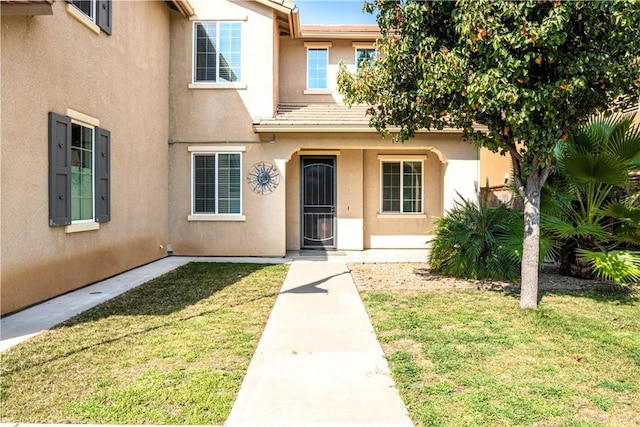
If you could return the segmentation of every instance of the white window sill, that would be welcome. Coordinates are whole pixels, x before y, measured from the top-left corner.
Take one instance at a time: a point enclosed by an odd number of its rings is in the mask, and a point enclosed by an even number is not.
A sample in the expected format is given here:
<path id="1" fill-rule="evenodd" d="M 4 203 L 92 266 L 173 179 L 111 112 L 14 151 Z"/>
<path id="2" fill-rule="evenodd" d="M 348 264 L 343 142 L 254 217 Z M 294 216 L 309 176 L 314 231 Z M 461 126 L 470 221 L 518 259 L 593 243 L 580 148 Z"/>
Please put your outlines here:
<path id="1" fill-rule="evenodd" d="M 77 20 L 94 32 L 99 35 L 101 31 L 99 26 L 94 23 L 91 19 L 76 7 L 71 4 L 67 4 L 67 12 Z"/>
<path id="2" fill-rule="evenodd" d="M 90 231 L 97 230 L 100 228 L 100 224 L 97 222 L 85 222 L 81 223 L 78 223 L 65 226 L 65 233 L 69 234 L 72 233 Z"/>
<path id="3" fill-rule="evenodd" d="M 195 82 L 197 83 L 192 83 L 188 85 L 188 89 L 225 89 L 246 90 L 248 86 L 244 83 L 215 83 L 199 82 Z"/>
<path id="4" fill-rule="evenodd" d="M 426 214 L 416 213 L 378 213 L 377 217 L 380 219 L 426 219 L 427 215 Z"/>
<path id="5" fill-rule="evenodd" d="M 246 217 L 243 215 L 217 215 L 197 214 L 187 216 L 189 221 L 220 221 L 225 222 L 223 221 L 231 222 L 246 221 Z"/>
<path id="6" fill-rule="evenodd" d="M 327 89 L 307 89 L 303 91 L 303 94 L 308 95 L 330 95 L 332 94 L 331 90 Z"/>

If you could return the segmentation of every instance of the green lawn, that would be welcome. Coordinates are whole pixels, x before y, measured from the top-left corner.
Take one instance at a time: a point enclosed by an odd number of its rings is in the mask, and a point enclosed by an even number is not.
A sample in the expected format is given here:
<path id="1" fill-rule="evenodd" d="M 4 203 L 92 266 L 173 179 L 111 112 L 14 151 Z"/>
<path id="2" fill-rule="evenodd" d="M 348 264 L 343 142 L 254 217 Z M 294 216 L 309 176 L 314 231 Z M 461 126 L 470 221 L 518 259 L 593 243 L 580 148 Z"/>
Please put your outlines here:
<path id="1" fill-rule="evenodd" d="M 398 291 L 394 292 L 364 292 L 362 296 L 390 364 L 393 376 L 416 426 L 600 426 L 639 426 L 640 421 L 640 296 L 636 294 L 582 293 L 546 293 L 539 311 L 519 310 L 516 295 L 491 291 Z"/>
<path id="2" fill-rule="evenodd" d="M 28 422 L 139 424 L 221 424 L 226 420 L 287 270 L 287 265 L 207 263 L 191 263 L 141 286 L 85 313 L 2 354 L 0 399 L 2 422 Z"/>

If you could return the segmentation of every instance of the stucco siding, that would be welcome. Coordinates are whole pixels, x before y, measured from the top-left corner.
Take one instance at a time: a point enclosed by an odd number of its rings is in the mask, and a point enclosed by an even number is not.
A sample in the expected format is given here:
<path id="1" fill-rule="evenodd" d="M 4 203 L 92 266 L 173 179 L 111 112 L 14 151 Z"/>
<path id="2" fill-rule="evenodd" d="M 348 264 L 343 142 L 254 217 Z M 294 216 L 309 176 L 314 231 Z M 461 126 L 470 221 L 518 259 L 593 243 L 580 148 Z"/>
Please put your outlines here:
<path id="1" fill-rule="evenodd" d="M 307 86 L 307 48 L 304 44 L 306 39 L 293 39 L 286 37 L 281 37 L 280 42 L 280 102 L 304 102 L 308 103 L 327 102 L 342 102 L 342 96 L 337 89 L 337 74 L 340 62 L 344 61 L 351 70 L 355 71 L 355 50 L 351 40 L 327 40 L 331 45 L 328 49 L 327 84 L 329 93 L 313 94 L 305 93 Z M 315 39 L 311 41 L 315 43 L 321 42 Z"/>
<path id="2" fill-rule="evenodd" d="M 375 134 L 295 134 L 277 135 L 277 141 L 270 149 L 281 151 L 280 157 L 286 157 L 288 152 L 292 153 L 286 167 L 286 245 L 289 250 L 299 250 L 301 244 L 300 227 L 300 154 L 336 154 L 337 178 L 336 214 L 337 218 L 337 249 L 358 249 L 375 247 L 376 236 L 387 236 L 377 240 L 382 245 L 413 247 L 426 244 L 427 237 L 433 230 L 433 219 L 443 215 L 446 205 L 453 205 L 453 199 L 446 199 L 446 194 L 474 194 L 477 177 L 477 150 L 471 145 L 462 141 L 460 135 L 423 134 L 403 144 L 396 144 Z M 379 156 L 424 156 L 424 213 L 420 215 L 380 215 L 380 160 Z M 351 228 L 361 224 L 361 234 L 359 246 L 356 241 L 359 237 L 353 234 Z M 445 177 L 449 181 L 450 189 L 444 185 Z M 448 176 L 448 170 L 454 171 L 456 176 Z M 344 239 L 345 230 L 350 235 Z M 459 167 L 468 169 L 462 173 Z M 467 161 L 472 163 L 470 169 Z M 449 169 L 450 163 L 455 166 Z"/>
<path id="3" fill-rule="evenodd" d="M 376 247 L 375 238 L 379 236 L 390 236 L 386 241 L 395 241 L 394 247 L 411 247 L 415 245 L 407 239 L 391 237 L 392 236 L 425 236 L 423 243 L 426 243 L 426 236 L 433 232 L 433 218 L 441 216 L 443 212 L 442 203 L 443 194 L 442 171 L 443 166 L 435 153 L 425 150 L 398 151 L 388 150 L 370 150 L 365 152 L 365 165 L 364 212 L 365 226 L 364 241 L 367 248 Z M 423 214 L 381 214 L 381 162 L 378 156 L 392 156 L 400 159 L 404 156 L 427 156 L 423 163 Z"/>
<path id="4" fill-rule="evenodd" d="M 274 26 L 272 9 L 254 2 L 247 1 L 229 2 L 225 1 L 193 0 L 192 4 L 195 10 L 197 19 L 190 21 L 174 17 L 171 28 L 171 107 L 170 120 L 171 138 L 177 141 L 259 141 L 252 129 L 253 117 L 269 117 L 273 114 L 276 103 L 274 58 L 276 54 L 274 43 Z M 214 22 L 218 20 L 232 21 L 241 23 L 241 80 L 227 85 L 193 81 L 194 22 Z"/>
<path id="5" fill-rule="evenodd" d="M 487 184 L 491 187 L 504 185 L 510 178 L 511 172 L 511 158 L 509 154 L 503 156 L 498 153 L 494 153 L 486 149 L 482 148 L 480 151 L 480 186 L 484 188 Z"/>
<path id="6" fill-rule="evenodd" d="M 192 153 L 188 148 L 193 144 L 183 143 L 176 143 L 170 146 L 170 219 L 170 243 L 175 255 L 271 256 L 285 256 L 285 174 L 282 161 L 276 160 L 276 156 L 268 152 L 271 143 L 234 143 L 232 147 L 228 144 L 206 144 L 207 149 L 215 150 L 216 147 L 227 149 L 234 147 L 233 152 L 241 152 L 242 166 L 240 178 L 242 199 L 241 219 L 225 220 L 225 216 L 220 216 L 214 220 L 198 220 L 197 215 L 192 215 Z M 252 191 L 246 176 L 253 165 L 266 160 L 277 167 L 280 183 L 274 191 L 261 194 Z"/>
<path id="7" fill-rule="evenodd" d="M 96 34 L 67 12 L 67 2 L 54 2 L 52 16 L 17 16 L 2 18 L 1 123 L 1 193 L 2 197 L 0 254 L 1 262 L 2 313 L 10 312 L 165 256 L 163 246 L 167 240 L 167 178 L 169 22 L 171 12 L 163 2 L 113 2 L 113 35 Z M 99 230 L 65 234 L 65 227 L 50 227 L 48 219 L 48 111 L 64 114 L 69 108 L 99 120 L 99 126 L 111 132 L 111 221 L 100 224 Z"/>

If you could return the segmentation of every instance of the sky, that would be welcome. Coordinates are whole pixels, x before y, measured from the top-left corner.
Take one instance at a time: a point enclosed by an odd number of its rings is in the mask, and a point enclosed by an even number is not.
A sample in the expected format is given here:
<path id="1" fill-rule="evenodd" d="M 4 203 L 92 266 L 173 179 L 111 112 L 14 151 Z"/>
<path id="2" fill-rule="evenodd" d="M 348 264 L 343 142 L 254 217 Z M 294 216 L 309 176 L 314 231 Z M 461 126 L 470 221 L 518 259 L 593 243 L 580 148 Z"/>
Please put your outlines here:
<path id="1" fill-rule="evenodd" d="M 302 25 L 325 24 L 331 25 L 348 24 L 376 24 L 375 15 L 362 12 L 363 0 L 293 0 L 299 9 L 300 17 L 300 22 Z"/>

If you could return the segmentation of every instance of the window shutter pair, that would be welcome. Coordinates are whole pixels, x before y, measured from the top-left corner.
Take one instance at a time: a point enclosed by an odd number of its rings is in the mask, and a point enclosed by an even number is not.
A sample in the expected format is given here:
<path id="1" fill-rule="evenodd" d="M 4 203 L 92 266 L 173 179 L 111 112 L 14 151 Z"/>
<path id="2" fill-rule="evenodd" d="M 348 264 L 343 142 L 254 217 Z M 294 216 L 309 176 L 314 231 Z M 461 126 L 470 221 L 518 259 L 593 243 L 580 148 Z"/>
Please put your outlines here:
<path id="1" fill-rule="evenodd" d="M 111 35 L 112 33 L 112 13 L 111 9 L 112 5 L 112 0 L 94 0 L 96 4 L 96 13 L 95 22 L 106 34 Z M 73 0 L 65 0 L 69 3 L 73 3 Z"/>
<path id="2" fill-rule="evenodd" d="M 49 226 L 71 225 L 71 118 L 50 112 L 49 117 Z M 95 141 L 94 154 L 95 158 L 94 181 L 94 187 L 95 222 L 110 222 L 110 132 L 100 128 L 95 128 Z"/>

